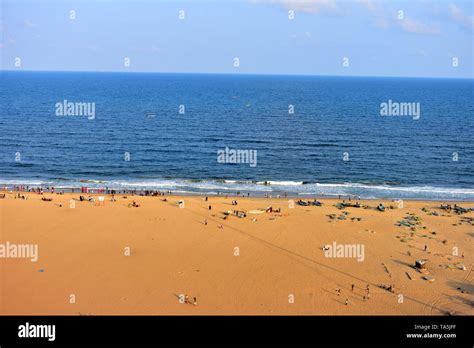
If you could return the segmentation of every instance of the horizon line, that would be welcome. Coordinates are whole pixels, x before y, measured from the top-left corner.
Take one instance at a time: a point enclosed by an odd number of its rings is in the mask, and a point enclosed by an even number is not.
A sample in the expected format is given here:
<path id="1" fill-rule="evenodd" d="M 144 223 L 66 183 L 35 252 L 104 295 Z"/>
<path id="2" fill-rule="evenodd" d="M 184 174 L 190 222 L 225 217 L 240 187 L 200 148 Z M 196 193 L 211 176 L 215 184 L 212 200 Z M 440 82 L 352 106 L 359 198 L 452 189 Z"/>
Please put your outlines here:
<path id="1" fill-rule="evenodd" d="M 229 75 L 236 76 L 240 75 L 247 76 L 273 76 L 316 77 L 347 77 L 380 78 L 405 78 L 428 79 L 461 79 L 470 80 L 474 79 L 474 76 L 469 77 L 433 76 L 401 76 L 379 75 L 336 75 L 314 74 L 299 74 L 277 73 L 236 73 L 214 72 L 171 72 L 149 71 L 121 71 L 113 70 L 109 71 L 95 70 L 38 70 L 16 69 L 0 69 L 0 72 L 40 72 L 63 73 L 116 73 L 139 74 L 153 74 L 186 75 L 184 74 L 193 75 Z"/>

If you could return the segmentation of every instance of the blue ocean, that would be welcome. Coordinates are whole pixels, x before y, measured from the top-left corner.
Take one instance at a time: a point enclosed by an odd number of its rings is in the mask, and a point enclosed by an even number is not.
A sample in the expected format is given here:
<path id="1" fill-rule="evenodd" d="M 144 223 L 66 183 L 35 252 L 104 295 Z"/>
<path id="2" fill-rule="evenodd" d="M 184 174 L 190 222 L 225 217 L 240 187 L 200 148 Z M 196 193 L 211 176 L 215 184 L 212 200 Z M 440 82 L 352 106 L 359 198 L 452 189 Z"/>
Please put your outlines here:
<path id="1" fill-rule="evenodd" d="M 87 186 L 130 189 L 170 190 L 176 193 L 250 193 L 254 195 L 287 193 L 294 196 L 321 196 L 356 195 L 365 198 L 465 200 L 474 201 L 474 144 L 472 140 L 474 121 L 474 79 L 442 79 L 192 74 L 2 71 L 0 97 L 0 183 L 3 187 L 18 184 L 64 188 Z M 381 115 L 381 103 L 412 103 L 419 106 L 419 115 Z M 227 149 L 255 154 L 255 162 L 218 161 L 218 152 Z M 86 103 L 95 114 L 79 114 L 77 106 L 69 115 L 60 105 Z"/>

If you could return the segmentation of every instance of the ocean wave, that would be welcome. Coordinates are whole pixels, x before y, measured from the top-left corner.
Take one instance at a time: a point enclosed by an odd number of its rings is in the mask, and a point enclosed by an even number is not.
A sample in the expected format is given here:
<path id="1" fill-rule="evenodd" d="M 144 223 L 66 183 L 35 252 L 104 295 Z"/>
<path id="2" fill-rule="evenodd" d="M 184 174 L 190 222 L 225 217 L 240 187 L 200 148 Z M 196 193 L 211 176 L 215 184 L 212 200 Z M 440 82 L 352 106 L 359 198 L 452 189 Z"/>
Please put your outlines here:
<path id="1" fill-rule="evenodd" d="M 303 182 L 301 181 L 273 181 L 269 180 L 271 181 L 261 181 L 257 182 L 257 184 L 281 186 L 298 186 L 303 185 Z"/>
<path id="2" fill-rule="evenodd" d="M 326 184 L 316 183 L 315 185 L 319 187 L 332 187 L 351 188 L 355 188 L 377 190 L 395 191 L 410 192 L 446 193 L 472 194 L 474 194 L 474 189 L 460 188 L 444 188 L 429 186 L 412 186 L 408 187 L 398 186 L 374 185 L 370 185 L 357 183 L 331 184 Z"/>
<path id="3" fill-rule="evenodd" d="M 273 195 L 286 193 L 290 195 L 335 197 L 341 195 L 350 195 L 365 198 L 435 199 L 444 200 L 465 200 L 474 201 L 474 188 L 423 186 L 406 186 L 390 184 L 344 183 L 325 183 L 284 180 L 278 181 L 272 180 L 260 181 L 217 179 L 208 180 L 184 179 L 121 180 L 73 179 L 58 178 L 51 180 L 0 179 L 0 185 L 10 187 L 14 185 L 45 186 L 53 186 L 64 189 L 86 186 L 92 188 L 105 188 L 121 190 L 129 189 L 144 190 L 161 190 L 166 191 L 207 194 L 211 195 L 219 192 L 224 193 L 249 193 L 256 195 L 273 194 Z"/>

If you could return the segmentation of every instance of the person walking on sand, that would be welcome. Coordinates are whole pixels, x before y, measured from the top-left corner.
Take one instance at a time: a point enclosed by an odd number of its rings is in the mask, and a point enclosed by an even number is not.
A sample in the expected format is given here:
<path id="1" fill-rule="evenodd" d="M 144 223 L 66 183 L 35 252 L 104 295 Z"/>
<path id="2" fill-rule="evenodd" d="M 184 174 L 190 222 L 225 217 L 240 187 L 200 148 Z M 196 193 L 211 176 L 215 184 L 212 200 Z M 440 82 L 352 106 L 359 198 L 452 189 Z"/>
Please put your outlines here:
<path id="1" fill-rule="evenodd" d="M 207 223 L 207 219 L 205 219 L 204 223 L 207 227 L 208 221 Z"/>
<path id="2" fill-rule="evenodd" d="M 193 299 L 193 305 L 196 306 L 197 304 L 197 299 L 195 296 Z"/>
<path id="3" fill-rule="evenodd" d="M 208 209 L 211 210 L 212 208 L 210 204 Z"/>
<path id="4" fill-rule="evenodd" d="M 351 290 L 353 293 L 354 289 L 355 285 L 353 284 L 352 283 Z"/>
<path id="5" fill-rule="evenodd" d="M 424 250 L 426 253 L 427 249 L 427 245 L 424 246 Z"/>

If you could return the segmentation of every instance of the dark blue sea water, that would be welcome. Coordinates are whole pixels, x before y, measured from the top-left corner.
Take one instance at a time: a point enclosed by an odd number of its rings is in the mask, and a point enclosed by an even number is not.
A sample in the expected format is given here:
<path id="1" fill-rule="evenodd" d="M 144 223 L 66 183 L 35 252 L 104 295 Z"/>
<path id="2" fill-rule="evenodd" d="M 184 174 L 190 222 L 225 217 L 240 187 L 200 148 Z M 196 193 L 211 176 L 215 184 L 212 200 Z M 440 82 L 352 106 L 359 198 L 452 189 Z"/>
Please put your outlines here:
<path id="1" fill-rule="evenodd" d="M 0 184 L 24 183 L 31 185 L 147 188 L 180 192 L 227 192 L 280 193 L 322 195 L 354 194 L 369 198 L 474 199 L 474 145 L 472 139 L 474 120 L 473 94 L 474 80 L 460 79 L 373 78 L 233 75 L 115 73 L 1 72 L 0 151 Z M 409 116 L 380 116 L 380 104 L 387 101 L 420 103 L 420 119 Z M 257 151 L 257 166 L 243 163 L 217 163 L 217 151 L 226 148 Z M 56 104 L 65 101 L 95 103 L 95 118 L 84 116 L 57 116 Z M 179 105 L 185 105 L 185 114 L 179 114 Z M 290 104 L 294 106 L 294 115 L 288 112 Z"/>

